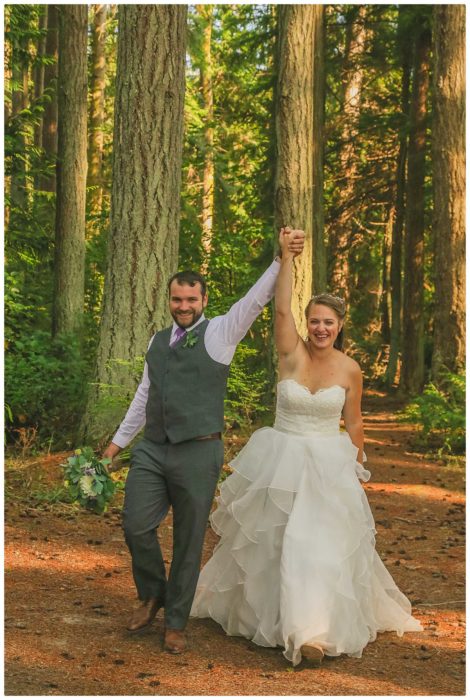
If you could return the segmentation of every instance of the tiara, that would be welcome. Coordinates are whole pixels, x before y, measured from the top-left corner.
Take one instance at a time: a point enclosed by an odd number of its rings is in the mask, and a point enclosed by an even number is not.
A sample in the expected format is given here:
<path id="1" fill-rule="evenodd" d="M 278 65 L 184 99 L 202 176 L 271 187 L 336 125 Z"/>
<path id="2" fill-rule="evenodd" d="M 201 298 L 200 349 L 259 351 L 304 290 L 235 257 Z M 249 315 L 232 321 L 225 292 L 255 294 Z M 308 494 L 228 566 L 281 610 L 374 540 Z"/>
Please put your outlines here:
<path id="1" fill-rule="evenodd" d="M 342 298 L 326 292 L 320 294 L 312 296 L 310 300 L 310 302 L 312 302 L 323 297 L 327 297 L 343 305 L 345 305 L 345 300 Z"/>

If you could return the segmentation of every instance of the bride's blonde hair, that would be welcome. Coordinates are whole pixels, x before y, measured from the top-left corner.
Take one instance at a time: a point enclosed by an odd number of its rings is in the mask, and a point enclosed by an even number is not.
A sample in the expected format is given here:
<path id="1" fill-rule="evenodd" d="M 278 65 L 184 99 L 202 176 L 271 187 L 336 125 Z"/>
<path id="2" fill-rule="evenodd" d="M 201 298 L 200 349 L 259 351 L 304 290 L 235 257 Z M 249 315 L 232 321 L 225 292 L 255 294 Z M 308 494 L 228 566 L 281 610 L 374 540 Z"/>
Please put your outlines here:
<path id="1" fill-rule="evenodd" d="M 340 322 L 343 322 L 346 315 L 346 307 L 344 299 L 325 292 L 314 296 L 310 300 L 305 310 L 305 315 L 307 322 L 308 320 L 309 310 L 312 305 L 317 304 L 323 305 L 333 310 Z M 343 347 L 344 333 L 343 334 L 344 327 L 344 323 L 335 341 L 334 346 L 337 349 L 342 351 Z"/>

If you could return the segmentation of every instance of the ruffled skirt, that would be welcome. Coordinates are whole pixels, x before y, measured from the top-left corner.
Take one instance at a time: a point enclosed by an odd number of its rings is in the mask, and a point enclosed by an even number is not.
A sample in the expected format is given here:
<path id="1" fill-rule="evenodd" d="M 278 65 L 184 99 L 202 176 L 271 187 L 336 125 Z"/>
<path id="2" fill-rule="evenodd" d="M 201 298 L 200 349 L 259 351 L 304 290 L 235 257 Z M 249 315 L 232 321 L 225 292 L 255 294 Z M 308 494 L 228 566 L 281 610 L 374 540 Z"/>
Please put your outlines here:
<path id="1" fill-rule="evenodd" d="M 336 656 L 344 653 L 360 658 L 363 649 L 381 631 L 420 631 L 422 625 L 411 616 L 410 602 L 399 590 L 375 550 L 375 527 L 368 501 L 358 479 L 368 480 L 371 474 L 357 462 L 357 450 L 346 433 L 302 436 L 272 428 L 264 428 L 255 432 L 231 465 L 234 471 L 222 484 L 216 508 L 211 517 L 212 527 L 221 538 L 211 558 L 201 572 L 191 612 L 194 617 L 210 617 L 219 623 L 229 635 L 243 636 L 262 646 L 270 647 L 281 646 L 287 659 L 295 665 L 301 661 L 300 647 L 305 643 L 319 644 L 327 655 Z"/>

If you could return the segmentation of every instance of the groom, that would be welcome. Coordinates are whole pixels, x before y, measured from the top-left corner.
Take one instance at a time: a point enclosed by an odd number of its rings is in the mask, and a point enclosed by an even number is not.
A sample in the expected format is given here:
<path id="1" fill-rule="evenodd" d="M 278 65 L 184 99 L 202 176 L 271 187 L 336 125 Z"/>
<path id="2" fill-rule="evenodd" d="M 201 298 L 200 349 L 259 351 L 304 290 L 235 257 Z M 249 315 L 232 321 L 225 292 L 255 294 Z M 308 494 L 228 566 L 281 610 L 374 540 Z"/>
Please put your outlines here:
<path id="1" fill-rule="evenodd" d="M 198 578 L 205 531 L 223 459 L 224 399 L 229 368 L 237 346 L 265 305 L 272 298 L 280 264 L 276 259 L 245 296 L 231 307 L 227 314 L 208 320 L 203 316 L 208 300 L 205 281 L 198 273 L 190 271 L 176 273 L 169 281 L 169 307 L 173 322 L 172 326 L 156 333 L 149 343 L 142 380 L 124 419 L 103 456 L 113 459 L 145 425 L 144 436 L 132 450 L 131 465 L 126 482 L 123 521 L 125 538 L 131 554 L 133 576 L 141 604 L 134 612 L 126 629 L 136 632 L 150 625 L 160 607 L 165 609 L 164 649 L 175 655 L 186 650 L 185 627 L 189 616 Z M 168 581 L 156 530 L 171 506 L 173 511 L 173 556 Z M 305 236 L 302 230 L 290 233 L 289 250 L 297 254 L 302 252 Z"/>

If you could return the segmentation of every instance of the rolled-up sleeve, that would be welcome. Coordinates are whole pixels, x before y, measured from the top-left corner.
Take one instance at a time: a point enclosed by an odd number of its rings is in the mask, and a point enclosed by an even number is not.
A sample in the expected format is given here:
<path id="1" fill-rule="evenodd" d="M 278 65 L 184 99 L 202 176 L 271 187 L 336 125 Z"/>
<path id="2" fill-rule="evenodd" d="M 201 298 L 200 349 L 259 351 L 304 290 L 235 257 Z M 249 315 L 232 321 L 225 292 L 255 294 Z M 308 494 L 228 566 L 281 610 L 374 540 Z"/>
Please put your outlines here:
<path id="1" fill-rule="evenodd" d="M 146 409 L 150 384 L 147 362 L 145 362 L 142 379 L 137 389 L 134 397 L 125 416 L 113 438 L 112 442 L 122 448 L 126 447 L 144 426 L 146 422 Z M 153 335 L 148 347 L 150 347 L 153 340 Z"/>

